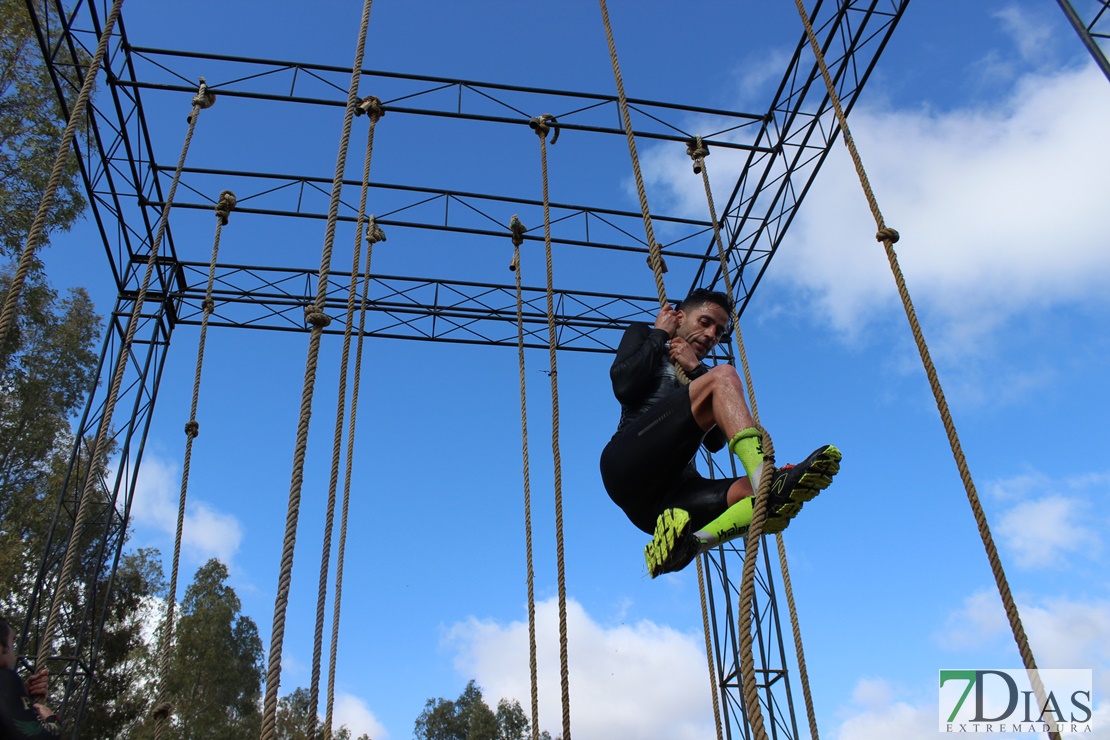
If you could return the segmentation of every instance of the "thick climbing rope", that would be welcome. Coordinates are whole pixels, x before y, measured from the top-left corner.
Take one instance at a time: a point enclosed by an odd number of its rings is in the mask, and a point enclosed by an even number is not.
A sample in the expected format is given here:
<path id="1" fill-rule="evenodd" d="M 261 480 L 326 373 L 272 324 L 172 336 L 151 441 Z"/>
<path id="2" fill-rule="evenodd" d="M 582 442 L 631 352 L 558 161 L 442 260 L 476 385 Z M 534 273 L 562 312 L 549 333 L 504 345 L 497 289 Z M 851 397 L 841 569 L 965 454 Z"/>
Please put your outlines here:
<path id="1" fill-rule="evenodd" d="M 795 604 L 786 556 L 784 539 L 781 532 L 776 534 L 776 540 L 791 623 L 800 676 L 812 740 L 818 740 L 819 736 L 801 635 L 800 624 Z M 699 135 L 692 140 L 687 150 L 694 162 L 693 173 L 701 175 L 714 230 L 714 238 L 721 264 L 722 277 L 727 293 L 732 296 L 731 279 L 711 186 L 705 159 L 710 152 Z M 739 318 L 734 306 L 732 318 L 733 324 L 737 329 L 737 345 L 743 368 L 754 418 L 759 419 L 754 388 L 751 382 L 751 372 L 739 327 Z"/>
<path id="2" fill-rule="evenodd" d="M 531 693 L 531 717 L 532 737 L 537 736 L 539 731 L 538 667 L 537 660 L 536 617 L 534 581 L 533 546 L 527 413 L 526 383 L 523 321 L 523 308 L 520 248 L 524 240 L 525 227 L 515 214 L 510 221 L 510 227 L 514 249 L 510 268 L 514 273 L 516 290 L 517 343 L 518 353 L 519 387 L 521 406 L 522 459 L 523 477 L 525 542 L 526 546 L 526 573 L 528 604 L 530 681 Z"/>
<path id="3" fill-rule="evenodd" d="M 554 479 L 560 642 L 560 662 L 563 740 L 571 740 L 570 713 L 568 641 L 564 548 L 562 478 L 561 458 L 559 440 L 559 396 L 558 391 L 556 349 L 557 339 L 554 315 L 553 264 L 551 241 L 551 227 L 546 137 L 554 122 L 554 118 L 546 114 L 530 121 L 540 140 L 546 269 L 546 305 L 552 405 L 552 446 L 554 461 Z"/>
<path id="4" fill-rule="evenodd" d="M 373 244 L 387 240 L 384 232 L 378 227 L 372 214 L 368 220 L 366 231 L 367 245 L 356 352 L 349 427 L 348 432 L 344 492 L 337 558 L 336 585 L 334 597 L 329 669 L 327 702 L 325 724 L 328 739 L 333 723 L 336 670 L 344 568 L 355 439 L 364 339 Z"/>
<path id="5" fill-rule="evenodd" d="M 128 363 L 130 351 L 140 320 L 140 316 L 153 275 L 161 242 L 167 228 L 169 216 L 188 151 L 201 110 L 211 106 L 215 98 L 201 77 L 198 93 L 192 98 L 192 108 L 188 121 L 188 127 L 183 146 L 151 248 L 144 275 L 137 293 L 102 412 L 102 416 L 90 454 L 91 465 L 96 466 L 99 459 L 107 451 L 112 419 Z M 38 646 L 36 668 L 44 667 L 49 655 L 65 592 L 70 586 L 80 550 L 79 542 L 91 507 L 89 503 L 96 493 L 99 478 L 91 470 L 83 485 L 59 578 L 54 593 L 49 616 Z"/>
<path id="6" fill-rule="evenodd" d="M 156 740 L 161 740 L 173 706 L 169 703 L 167 682 L 170 671 L 179 568 L 193 443 L 199 432 L 197 414 L 208 323 L 214 309 L 213 290 L 222 229 L 228 222 L 230 214 L 236 204 L 236 199 L 232 191 L 222 191 L 215 209 L 216 225 L 202 314 L 189 421 L 185 425 L 186 443 L 183 463 L 173 558 L 167 598 L 167 608 L 162 635 L 159 694 L 162 700 L 154 708 Z"/>
<path id="7" fill-rule="evenodd" d="M 742 684 L 748 720 L 755 737 L 761 739 L 766 738 L 755 672 L 751 623 L 754 610 L 754 582 L 755 566 L 767 510 L 771 481 L 774 476 L 769 474 L 761 477 L 759 489 L 755 494 L 752 519 L 745 541 L 745 551 L 741 582 L 739 610 L 739 635 Z M 721 267 L 722 280 L 727 294 L 733 296 L 729 268 L 705 161 L 709 151 L 699 136 L 690 141 L 687 152 L 694 162 L 694 172 L 702 176 Z M 734 302 L 730 316 L 735 334 L 737 349 L 743 371 L 754 425 L 762 431 L 764 455 L 773 464 L 774 456 L 773 444 L 768 432 L 761 426 L 755 391 L 736 307 Z M 812 713 L 807 691 L 807 709 Z"/>
<path id="8" fill-rule="evenodd" d="M 60 142 L 49 180 L 19 259 L 17 267 L 0 313 L 0 346 L 4 343 L 14 322 L 23 285 L 34 263 L 34 258 L 64 172 L 66 162 L 72 154 L 71 150 L 77 127 L 84 118 L 86 108 L 116 22 L 119 16 L 123 0 L 115 0 L 107 18 L 96 51 L 85 72 L 85 78 L 71 112 L 70 117 Z"/>
<path id="9" fill-rule="evenodd" d="M 661 247 L 655 238 L 644 182 L 638 156 L 629 109 L 625 92 L 613 33 L 605 0 L 599 0 L 618 96 L 618 103 L 629 149 L 649 252 L 648 263 L 653 272 L 660 308 L 668 305 L 663 276 L 667 269 L 661 253 Z M 674 367 L 676 375 L 681 383 L 688 384 L 689 378 L 681 367 L 676 363 Z"/>
<path id="10" fill-rule="evenodd" d="M 810 45 L 815 55 L 847 147 L 877 227 L 876 240 L 882 242 L 920 355 L 958 468 L 1015 641 L 1038 698 L 1040 706 L 1045 706 L 1045 692 L 1037 670 L 1037 666 L 975 486 L 934 364 L 922 331 L 893 246 L 899 239 L 898 231 L 886 226 L 856 145 L 849 129 L 846 116 L 822 50 L 802 1 L 795 0 Z M 1054 730 L 1048 736 L 1059 740 L 1059 733 Z"/>
<path id="11" fill-rule="evenodd" d="M 711 638 L 709 615 L 706 594 L 707 593 L 703 559 L 699 557 L 696 558 L 699 589 L 702 611 L 704 638 L 714 715 L 717 740 L 724 740 L 718 692 L 719 688 L 714 665 Z"/>
<path id="12" fill-rule="evenodd" d="M 324 311 L 348 147 L 355 110 L 361 103 L 358 92 L 366 43 L 372 0 L 364 0 L 364 4 L 339 149 L 330 199 L 315 302 L 305 310 L 306 323 L 311 327 L 294 455 L 286 522 L 271 638 L 260 740 L 274 740 L 277 731 L 276 722 L 282 651 L 299 513 L 304 467 L 319 351 L 323 330 L 331 321 Z"/>
<path id="13" fill-rule="evenodd" d="M 375 127 L 383 113 L 378 99 L 371 97 L 361 102 L 356 114 L 366 106 L 371 106 L 359 207 L 356 220 L 355 239 L 338 384 L 337 401 L 329 484 L 320 566 L 309 706 L 315 709 L 318 705 L 327 591 L 339 474 L 347 401 L 348 370 L 355 311 L 363 225 L 366 220 L 366 209 Z M 330 738 L 331 730 L 330 723 L 325 730 L 325 738 Z"/>

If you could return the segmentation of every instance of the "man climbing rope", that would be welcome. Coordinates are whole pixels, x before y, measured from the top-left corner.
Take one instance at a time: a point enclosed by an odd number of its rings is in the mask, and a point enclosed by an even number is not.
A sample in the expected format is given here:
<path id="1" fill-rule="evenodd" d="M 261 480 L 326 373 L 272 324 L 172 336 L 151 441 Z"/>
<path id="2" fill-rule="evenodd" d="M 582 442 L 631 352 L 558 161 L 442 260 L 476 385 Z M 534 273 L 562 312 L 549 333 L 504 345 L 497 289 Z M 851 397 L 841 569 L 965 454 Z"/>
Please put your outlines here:
<path id="1" fill-rule="evenodd" d="M 753 499 L 761 475 L 775 469 L 764 461 L 761 432 L 755 428 L 743 394 L 742 384 L 733 365 L 719 365 L 711 369 L 700 362 L 728 332 L 732 301 L 725 293 L 696 289 L 675 309 L 668 305 L 661 309 L 653 325 L 633 322 L 623 336 L 610 371 L 614 394 L 622 406 L 618 429 L 601 454 L 601 475 L 608 494 L 638 528 L 654 536 L 644 551 L 651 577 L 685 568 L 701 551 L 745 534 L 752 519 Z M 805 503 L 831 484 L 842 457 L 836 446 L 824 445 L 800 463 L 774 471 L 764 533 L 782 532 Z M 739 459 L 748 477 L 708 479 L 698 474 L 693 459 L 701 444 L 713 453 L 726 445 Z M 674 366 L 679 365 L 690 379 L 689 385 L 680 384 Z"/>

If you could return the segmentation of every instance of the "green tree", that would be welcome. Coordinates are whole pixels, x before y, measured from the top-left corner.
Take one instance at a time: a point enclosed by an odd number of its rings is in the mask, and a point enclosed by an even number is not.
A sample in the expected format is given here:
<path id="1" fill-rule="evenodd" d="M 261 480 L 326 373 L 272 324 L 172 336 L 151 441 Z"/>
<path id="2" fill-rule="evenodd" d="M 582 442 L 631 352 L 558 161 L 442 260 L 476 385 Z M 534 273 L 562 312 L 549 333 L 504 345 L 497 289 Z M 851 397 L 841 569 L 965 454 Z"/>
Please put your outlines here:
<path id="1" fill-rule="evenodd" d="M 81 728 L 81 737 L 96 738 L 131 737 L 135 728 L 144 721 L 153 700 L 149 687 L 157 684 L 157 668 L 153 648 L 145 639 L 144 628 L 152 620 L 158 597 L 164 598 L 166 588 L 159 551 L 152 548 L 125 554 L 117 570 L 106 622 L 103 630 L 95 680 L 91 682 L 88 702 Z"/>
<path id="2" fill-rule="evenodd" d="M 25 0 L 0 0 L 0 215 L 0 254 L 12 255 L 20 253 L 46 187 L 66 124 L 55 96 L 54 87 L 42 58 Z M 76 157 L 71 155 L 50 213 L 43 238 L 52 230 L 67 230 L 82 213 L 86 204 L 82 195 Z"/>
<path id="3" fill-rule="evenodd" d="M 323 723 L 319 720 L 316 709 L 310 702 L 311 695 L 308 689 L 299 687 L 279 700 L 276 721 L 276 736 L 282 740 L 308 740 L 321 734 L 323 730 Z"/>
<path id="4" fill-rule="evenodd" d="M 211 559 L 197 571 L 193 582 L 186 590 L 179 619 L 174 631 L 175 644 L 167 684 L 168 698 L 174 707 L 173 736 L 184 739 L 231 740 L 259 735 L 261 725 L 262 645 L 255 622 L 241 613 L 241 603 L 233 588 L 227 585 L 228 570 L 220 561 Z"/>
<path id="5" fill-rule="evenodd" d="M 38 279 L 25 285 L 17 330 L 10 333 L 0 350 L 0 513 L 0 521 L 4 521 L 13 506 L 24 503 L 19 494 L 26 493 L 48 473 L 50 453 L 71 447 L 69 432 L 70 417 L 80 406 L 94 378 L 97 357 L 93 349 L 100 335 L 99 318 L 85 290 L 75 289 L 64 299 Z M 0 299 L 7 294 L 8 278 L 0 278 Z"/>
<path id="6" fill-rule="evenodd" d="M 481 689 L 474 680 L 470 680 L 458 699 L 452 701 L 441 698 L 428 700 L 423 711 L 415 722 L 414 737 L 418 740 L 531 740 L 530 723 L 518 701 L 501 698 L 496 713 L 484 702 Z M 537 740 L 550 740 L 550 735 L 544 730 Z"/>
<path id="7" fill-rule="evenodd" d="M 325 723 L 319 718 L 316 708 L 310 705 L 311 694 L 307 688 L 299 687 L 279 700 L 276 719 L 276 737 L 280 740 L 308 740 L 312 738 L 324 738 Z M 332 740 L 351 740 L 351 731 L 344 725 L 333 732 Z M 357 740 L 370 740 L 369 735 L 363 734 Z"/>

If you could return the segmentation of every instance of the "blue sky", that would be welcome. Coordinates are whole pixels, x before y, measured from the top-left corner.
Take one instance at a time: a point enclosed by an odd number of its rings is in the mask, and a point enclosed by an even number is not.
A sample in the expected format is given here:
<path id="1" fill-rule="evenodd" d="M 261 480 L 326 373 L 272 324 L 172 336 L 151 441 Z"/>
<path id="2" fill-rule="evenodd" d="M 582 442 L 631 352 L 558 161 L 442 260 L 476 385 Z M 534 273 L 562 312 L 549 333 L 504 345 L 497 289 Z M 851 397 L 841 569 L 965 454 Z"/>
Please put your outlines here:
<path id="1" fill-rule="evenodd" d="M 1110 89 L 1054 3 L 942 1 L 911 5 L 850 120 L 887 222 L 902 232 L 899 254 L 1028 632 L 1041 666 L 1094 668 L 1100 737 L 1109 737 L 1110 599 L 1105 574 L 1110 466 L 1105 453 L 1109 365 L 1105 191 L 1110 162 Z M 807 508 L 786 533 L 821 735 L 835 738 L 934 737 L 938 669 L 1020 665 L 968 505 L 854 170 L 837 144 L 743 320 L 762 416 L 783 462 L 833 441 L 846 455 L 836 485 Z M 408 737 L 426 698 L 454 696 L 475 677 L 492 703 L 504 695 L 529 703 L 517 354 L 506 349 L 377 340 L 366 349 L 340 645 L 337 718 L 377 739 Z M 559 356 L 573 726 L 576 738 L 710 737 L 712 730 L 694 569 L 652 581 L 643 573 L 642 536 L 608 500 L 600 484 L 596 459 L 618 420 L 603 354 Z M 269 638 L 308 335 L 210 331 L 191 481 L 183 574 L 215 555 L 228 563 L 245 609 Z M 609 92 L 614 84 L 595 4 L 380 2 L 374 6 L 366 67 L 524 85 Z M 739 110 L 758 108 L 779 77 L 800 30 L 792 5 L 706 3 L 697 31 L 661 1 L 610 7 L 628 95 Z M 307 16 L 299 3 L 130 5 L 124 15 L 133 44 L 350 65 L 360 10 L 355 3 L 318 3 Z M 203 115 L 189 164 L 253 161 L 257 170 L 331 172 L 342 118 L 338 109 L 292 123 L 225 100 Z M 283 663 L 282 691 L 308 685 L 340 341 L 325 342 L 315 406 Z M 189 326 L 174 335 L 136 498 L 132 544 L 170 552 L 197 338 Z M 453 140 L 406 139 L 412 118 L 386 116 L 377 130 L 375 178 L 540 197 L 536 159 L 511 161 Z M 540 638 L 541 727 L 560 730 L 547 352 L 528 353 L 529 412 Z M 432 246 L 423 234 L 397 231 L 375 253 L 375 271 L 420 275 L 427 264 L 454 275 L 509 261 L 507 246 L 468 239 Z M 553 147 L 553 200 L 587 202 L 598 193 L 632 211 L 638 208 L 624 143 L 599 167 L 575 161 L 573 138 Z M 317 265 L 324 225 L 234 217 L 224 232 L 223 258 L 240 263 L 294 253 Z M 682 149 L 640 143 L 650 201 L 656 211 L 705 218 L 701 188 Z M 103 312 L 111 308 L 111 286 L 91 281 L 105 260 L 90 228 L 55 237 L 45 257 L 56 285 L 87 284 Z M 584 255 L 556 253 L 556 273 L 620 292 L 654 293 L 642 262 L 583 278 Z M 173 213 L 179 249 L 187 259 L 208 259 L 211 215 Z M 184 133 L 184 100 L 149 97 L 169 161 Z M 733 159 L 719 151 L 708 160 L 719 200 L 736 175 Z M 349 267 L 352 233 L 340 227 L 335 269 Z M 543 283 L 539 252 L 524 255 L 525 282 Z M 361 143 L 354 143 L 347 172 L 359 171 Z"/>

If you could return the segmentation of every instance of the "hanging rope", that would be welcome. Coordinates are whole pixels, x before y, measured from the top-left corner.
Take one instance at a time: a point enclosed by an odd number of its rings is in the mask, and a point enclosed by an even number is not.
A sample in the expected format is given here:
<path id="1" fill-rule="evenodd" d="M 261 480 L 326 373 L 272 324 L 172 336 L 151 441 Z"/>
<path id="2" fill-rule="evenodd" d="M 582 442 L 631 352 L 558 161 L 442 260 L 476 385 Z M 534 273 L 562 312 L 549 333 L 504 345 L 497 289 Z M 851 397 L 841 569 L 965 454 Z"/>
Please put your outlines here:
<path id="1" fill-rule="evenodd" d="M 745 552 L 741 582 L 739 612 L 739 631 L 742 684 L 749 723 L 756 738 L 763 740 L 766 736 L 755 673 L 752 630 L 751 626 L 754 610 L 754 583 L 755 565 L 767 512 L 771 481 L 775 475 L 763 475 L 754 499 L 753 516 L 745 541 Z M 701 174 L 714 231 L 714 240 L 717 247 L 724 287 L 729 296 L 733 295 L 730 272 L 705 161 L 708 151 L 700 136 L 692 139 L 686 151 L 692 159 L 695 174 Z M 737 349 L 744 375 L 754 426 L 762 431 L 765 457 L 773 466 L 774 456 L 773 443 L 769 434 L 760 423 L 757 401 L 737 311 L 734 302 L 730 316 L 735 334 Z M 807 708 L 812 718 L 812 709 L 807 700 Z"/>
<path id="2" fill-rule="evenodd" d="M 156 740 L 160 740 L 173 708 L 168 699 L 167 680 L 169 675 L 172 652 L 176 598 L 187 494 L 190 473 L 193 441 L 199 433 L 199 424 L 196 418 L 209 319 L 214 309 L 213 292 L 215 274 L 222 230 L 236 204 L 235 195 L 230 191 L 223 191 L 215 208 L 216 226 L 200 329 L 196 366 L 189 421 L 185 425 L 186 443 L 181 482 L 174 549 L 167 601 L 167 611 L 164 625 L 160 671 L 159 695 L 163 699 L 154 708 Z"/>
<path id="3" fill-rule="evenodd" d="M 784 539 L 780 531 L 776 536 L 780 566 L 783 577 L 784 589 L 787 600 L 800 676 L 810 729 L 811 740 L 819 740 L 818 731 L 807 667 L 804 655 L 800 628 L 787 560 Z"/>
<path id="4" fill-rule="evenodd" d="M 34 263 L 34 258 L 64 172 L 66 162 L 70 155 L 77 127 L 82 120 L 114 27 L 120 13 L 123 0 L 115 0 L 107 18 L 96 51 L 85 72 L 85 78 L 71 112 L 70 117 L 60 142 L 49 180 L 30 230 L 0 314 L 0 346 L 4 343 L 14 323 L 21 290 Z"/>
<path id="5" fill-rule="evenodd" d="M 90 454 L 92 468 L 83 485 L 62 567 L 53 597 L 49 616 L 38 646 L 36 668 L 43 668 L 49 655 L 63 600 L 63 594 L 70 586 L 80 550 L 80 538 L 91 508 L 88 503 L 96 493 L 98 477 L 94 473 L 98 460 L 107 450 L 112 418 L 128 362 L 130 349 L 140 321 L 140 316 L 154 271 L 161 242 L 167 228 L 169 215 L 200 111 L 211 106 L 215 98 L 201 77 L 198 93 L 193 97 L 185 140 L 149 254 L 143 279 L 139 288 L 120 349 L 96 436 Z"/>
<path id="6" fill-rule="evenodd" d="M 718 684 L 714 665 L 711 638 L 709 615 L 706 597 L 706 581 L 702 557 L 696 558 L 700 598 L 702 611 L 705 646 L 716 730 L 717 740 L 723 740 L 723 731 L 718 694 Z"/>
<path id="7" fill-rule="evenodd" d="M 268 666 L 261 733 L 261 740 L 273 740 L 276 736 L 276 721 L 282 650 L 299 514 L 304 465 L 318 357 L 323 330 L 331 322 L 324 311 L 347 153 L 355 109 L 363 102 L 357 97 L 365 48 L 372 0 L 364 0 L 364 4 L 351 80 L 329 206 L 315 302 L 305 312 L 306 322 L 310 327 L 310 337 L 294 455 L 285 532 L 278 583 Z"/>
<path id="8" fill-rule="evenodd" d="M 338 393 L 327 504 L 324 528 L 319 580 L 309 704 L 314 710 L 318 704 L 327 590 L 339 473 L 346 407 L 347 376 L 356 302 L 363 223 L 365 222 L 370 170 L 376 124 L 383 114 L 379 101 L 371 96 L 360 103 L 356 111 L 356 115 L 362 114 L 364 105 L 372 106 L 364 164 L 360 201 L 356 223 L 354 249 L 338 385 Z M 330 740 L 331 728 L 329 723 L 325 730 L 325 740 Z M 312 740 L 316 737 L 313 731 Z"/>
<path id="9" fill-rule="evenodd" d="M 915 312 L 894 248 L 899 236 L 897 231 L 886 226 L 854 140 L 851 135 L 846 116 L 824 56 L 808 15 L 801 0 L 795 0 L 806 34 L 819 66 L 843 136 L 877 227 L 876 240 L 882 242 L 920 355 L 962 480 L 1013 635 L 1041 706 L 1045 706 L 1046 697 L 1043 685 L 1036 671 L 1037 666 L 980 501 L 933 361 Z M 1059 740 L 1059 733 L 1053 729 L 1048 736 Z M 1051 726 L 1055 728 L 1055 719 Z"/>
<path id="10" fill-rule="evenodd" d="M 546 114 L 530 121 L 540 140 L 547 287 L 546 299 L 552 404 L 552 446 L 554 461 L 554 479 L 560 635 L 560 658 L 563 740 L 571 740 L 570 713 L 568 640 L 564 548 L 563 510 L 561 458 L 559 443 L 559 405 L 556 352 L 557 340 L 554 313 L 553 261 L 552 257 L 546 137 L 555 122 L 554 117 Z"/>
<path id="11" fill-rule="evenodd" d="M 524 240 L 525 227 L 515 214 L 511 219 L 510 226 L 514 251 L 510 268 L 514 273 L 516 288 L 517 324 L 517 338 L 521 416 L 525 534 L 526 546 L 529 635 L 529 655 L 531 698 L 531 718 L 532 736 L 537 737 L 539 730 L 539 713 L 538 680 L 533 551 L 533 538 L 531 512 L 530 471 L 528 438 L 523 316 L 522 281 L 520 265 L 520 247 Z M 556 128 L 552 143 L 557 139 L 558 132 Z"/>
<path id="12" fill-rule="evenodd" d="M 661 308 L 667 305 L 667 301 L 663 275 L 667 269 L 661 254 L 661 247 L 655 238 L 642 174 L 637 152 L 634 134 L 618 59 L 616 47 L 605 0 L 600 0 L 603 22 L 618 93 L 618 103 L 629 149 L 649 252 L 648 263 L 653 272 L 659 303 Z M 689 379 L 682 367 L 675 362 L 674 369 L 677 377 L 682 384 L 689 384 Z"/>
<path id="13" fill-rule="evenodd" d="M 333 620 L 331 637 L 327 703 L 325 724 L 327 735 L 329 739 L 333 723 L 335 684 L 345 551 L 348 526 L 348 518 L 355 443 L 355 435 L 365 328 L 370 280 L 370 270 L 373 246 L 377 242 L 387 241 L 384 233 L 377 225 L 372 214 L 368 221 L 366 232 L 367 245 L 357 344 L 347 447 L 344 494 L 337 559 L 336 584 L 333 608 Z"/>

